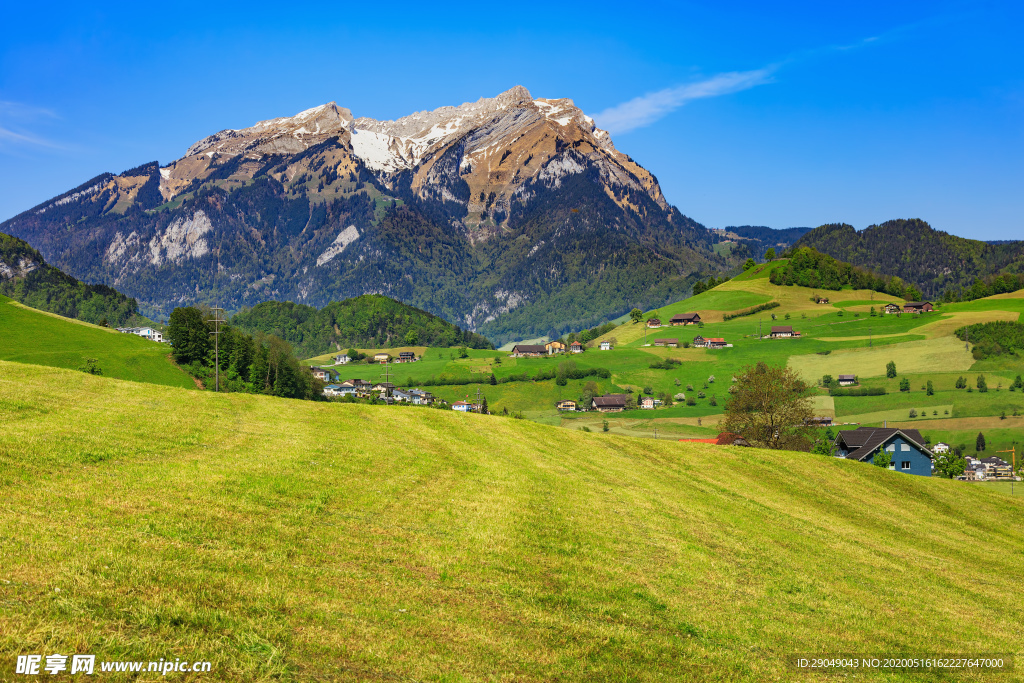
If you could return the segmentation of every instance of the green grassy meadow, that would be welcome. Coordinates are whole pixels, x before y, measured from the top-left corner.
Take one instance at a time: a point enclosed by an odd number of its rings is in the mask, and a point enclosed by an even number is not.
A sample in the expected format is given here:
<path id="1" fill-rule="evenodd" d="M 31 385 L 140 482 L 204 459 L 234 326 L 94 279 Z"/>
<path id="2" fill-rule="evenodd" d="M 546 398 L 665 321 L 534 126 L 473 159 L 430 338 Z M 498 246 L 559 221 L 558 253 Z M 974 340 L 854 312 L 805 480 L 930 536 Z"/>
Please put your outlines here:
<path id="1" fill-rule="evenodd" d="M 1024 532 L 1020 525 L 1024 500 L 981 486 L 910 476 L 819 455 L 700 445 L 554 428 L 524 420 L 418 408 L 308 402 L 140 384 L 39 365 L 0 362 L 0 630 L 0 680 L 12 676 L 16 654 L 82 651 L 106 659 L 182 658 L 213 661 L 212 681 L 789 681 L 786 657 L 794 653 L 1020 652 L 1024 632 Z M 968 680 L 960 675 L 902 674 L 872 680 Z"/>
<path id="2" fill-rule="evenodd" d="M 134 335 L 118 333 L 114 330 L 40 311 L 19 304 L 0 295 L 0 360 L 76 369 L 84 365 L 86 358 L 95 358 L 104 376 L 121 379 L 187 388 L 195 388 L 194 381 L 169 358 L 170 349 L 168 345 L 143 339 Z"/>

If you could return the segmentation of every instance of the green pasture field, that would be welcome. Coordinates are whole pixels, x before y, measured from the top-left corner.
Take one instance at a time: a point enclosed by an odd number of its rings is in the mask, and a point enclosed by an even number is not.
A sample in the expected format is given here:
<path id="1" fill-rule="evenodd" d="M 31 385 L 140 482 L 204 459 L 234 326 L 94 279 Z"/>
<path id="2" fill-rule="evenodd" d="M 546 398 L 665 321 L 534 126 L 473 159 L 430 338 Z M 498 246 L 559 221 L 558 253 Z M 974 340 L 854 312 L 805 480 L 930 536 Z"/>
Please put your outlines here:
<path id="1" fill-rule="evenodd" d="M 0 677 L 11 677 L 17 654 L 89 652 L 101 660 L 150 660 L 179 657 L 213 662 L 212 681 L 744 681 L 793 680 L 786 658 L 795 653 L 1020 652 L 1024 629 L 1022 500 L 980 486 L 903 474 L 827 456 L 703 445 L 558 429 L 522 420 L 427 409 L 322 403 L 144 385 L 55 368 L 0 362 L 0 497 Z M 871 680 L 937 680 L 935 674 L 881 675 Z"/>
<path id="2" fill-rule="evenodd" d="M 194 380 L 168 358 L 171 350 L 168 345 L 143 339 L 135 335 L 123 334 L 110 329 L 26 307 L 0 295 L 0 360 L 74 369 L 84 366 L 86 357 L 95 359 L 104 376 L 127 380 L 187 388 L 195 388 Z"/>

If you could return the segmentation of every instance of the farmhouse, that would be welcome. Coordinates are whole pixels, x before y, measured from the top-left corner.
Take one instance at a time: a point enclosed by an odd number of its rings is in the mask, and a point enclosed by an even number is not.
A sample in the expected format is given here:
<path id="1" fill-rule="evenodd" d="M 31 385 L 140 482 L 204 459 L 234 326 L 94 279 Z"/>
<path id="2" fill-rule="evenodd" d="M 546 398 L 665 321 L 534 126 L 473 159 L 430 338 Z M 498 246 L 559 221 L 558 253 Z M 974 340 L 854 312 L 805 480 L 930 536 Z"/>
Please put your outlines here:
<path id="1" fill-rule="evenodd" d="M 331 371 L 321 368 L 314 366 L 309 366 L 309 369 L 314 376 L 323 381 L 327 382 L 331 380 L 332 376 Z"/>
<path id="2" fill-rule="evenodd" d="M 518 344 L 513 347 L 509 357 L 539 357 L 547 353 L 546 347 L 543 345 L 536 345 Z"/>
<path id="3" fill-rule="evenodd" d="M 903 306 L 903 311 L 910 313 L 920 313 L 933 311 L 933 305 L 929 302 L 923 301 L 921 302 L 906 302 Z"/>
<path id="4" fill-rule="evenodd" d="M 387 363 L 391 358 L 390 354 L 386 352 L 381 352 L 374 355 L 374 361 L 378 363 Z"/>
<path id="5" fill-rule="evenodd" d="M 712 349 L 725 348 L 728 346 L 724 338 L 705 338 L 705 346 Z"/>
<path id="6" fill-rule="evenodd" d="M 917 429 L 880 428 L 860 427 L 853 430 L 841 431 L 834 442 L 839 452 L 839 456 L 848 459 L 871 463 L 876 455 L 885 450 L 891 458 L 889 469 L 922 476 L 931 476 L 933 454 L 923 445 L 924 441 Z"/>
<path id="7" fill-rule="evenodd" d="M 599 346 L 600 350 L 605 351 L 612 350 L 612 345 L 610 341 L 602 341 Z"/>
<path id="8" fill-rule="evenodd" d="M 417 360 L 414 352 L 408 351 L 401 351 L 399 355 L 397 362 L 403 363 L 414 362 Z"/>
<path id="9" fill-rule="evenodd" d="M 656 401 L 653 397 L 645 396 L 640 399 L 639 404 L 640 409 L 654 409 L 656 406 Z"/>
<path id="10" fill-rule="evenodd" d="M 570 353 L 582 353 L 584 349 L 583 344 L 578 341 L 574 341 L 569 345 Z"/>
<path id="11" fill-rule="evenodd" d="M 607 394 L 603 396 L 593 398 L 591 408 L 600 412 L 621 412 L 625 409 L 628 399 L 627 395 L 623 394 Z"/>
<path id="12" fill-rule="evenodd" d="M 899 304 L 891 303 L 887 303 L 884 308 L 884 312 L 887 314 L 897 314 L 902 312 L 902 308 Z"/>
<path id="13" fill-rule="evenodd" d="M 837 381 L 840 386 L 849 386 L 853 385 L 857 383 L 857 379 L 855 375 L 847 374 L 840 374 Z"/>
<path id="14" fill-rule="evenodd" d="M 674 348 L 678 347 L 678 339 L 669 339 L 655 339 L 653 342 L 655 347 L 670 347 Z"/>
<path id="15" fill-rule="evenodd" d="M 343 365 L 349 363 L 351 360 L 347 354 L 343 354 L 334 357 L 334 363 Z"/>
<path id="16" fill-rule="evenodd" d="M 695 312 L 691 312 L 692 313 L 676 314 L 670 320 L 670 325 L 675 326 L 694 324 L 699 324 L 701 321 L 699 314 Z"/>
<path id="17" fill-rule="evenodd" d="M 557 409 L 561 411 L 577 411 L 577 403 L 572 400 L 561 400 L 556 403 Z"/>
<path id="18" fill-rule="evenodd" d="M 661 320 L 657 318 L 649 318 L 646 323 L 648 328 L 661 328 L 662 324 Z"/>
<path id="19" fill-rule="evenodd" d="M 390 395 L 391 392 L 396 388 L 394 384 L 389 382 L 378 382 L 372 386 L 372 391 Z"/>
<path id="20" fill-rule="evenodd" d="M 463 412 L 470 412 L 473 408 L 472 404 L 464 401 L 458 401 L 452 404 L 452 410 Z"/>
<path id="21" fill-rule="evenodd" d="M 565 343 L 555 340 L 545 344 L 544 347 L 549 356 L 558 353 L 562 353 L 566 351 Z"/>
<path id="22" fill-rule="evenodd" d="M 826 304 L 826 305 L 830 303 L 828 297 L 820 297 L 820 296 L 815 298 L 815 302 L 818 304 Z"/>
<path id="23" fill-rule="evenodd" d="M 772 338 L 782 338 L 799 337 L 800 333 L 793 330 L 792 326 L 772 326 L 770 336 Z"/>

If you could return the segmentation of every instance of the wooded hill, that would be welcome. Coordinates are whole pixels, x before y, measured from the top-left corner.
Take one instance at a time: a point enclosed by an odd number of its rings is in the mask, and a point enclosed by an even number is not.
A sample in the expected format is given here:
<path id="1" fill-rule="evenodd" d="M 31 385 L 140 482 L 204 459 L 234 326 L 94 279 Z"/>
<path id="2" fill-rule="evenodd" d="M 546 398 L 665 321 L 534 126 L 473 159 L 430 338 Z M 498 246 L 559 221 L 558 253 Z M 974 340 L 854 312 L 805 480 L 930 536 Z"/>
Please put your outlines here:
<path id="1" fill-rule="evenodd" d="M 364 295 L 337 302 L 332 302 L 319 310 L 311 306 L 289 302 L 267 301 L 232 316 L 231 324 L 250 333 L 272 334 L 289 342 L 301 357 L 309 357 L 347 348 L 385 348 L 404 345 L 422 345 L 436 347 L 465 346 L 478 349 L 490 349 L 494 346 L 483 336 L 460 328 L 437 316 L 382 295 Z"/>
<path id="2" fill-rule="evenodd" d="M 131 324 L 134 319 L 139 318 L 137 301 L 108 286 L 86 284 L 47 264 L 39 252 L 21 239 L 0 233 L 0 294 L 37 309 L 93 323 L 117 327 Z"/>
<path id="3" fill-rule="evenodd" d="M 1021 272 L 1024 268 L 1024 241 L 995 244 L 958 237 L 934 229 L 925 221 L 918 219 L 899 219 L 871 226 L 859 232 L 847 224 L 827 224 L 810 231 L 797 241 L 793 248 L 805 246 L 860 267 L 899 277 L 919 287 L 925 297 L 938 298 L 948 289 L 970 288 L 977 278 L 985 279 L 1002 272 Z"/>

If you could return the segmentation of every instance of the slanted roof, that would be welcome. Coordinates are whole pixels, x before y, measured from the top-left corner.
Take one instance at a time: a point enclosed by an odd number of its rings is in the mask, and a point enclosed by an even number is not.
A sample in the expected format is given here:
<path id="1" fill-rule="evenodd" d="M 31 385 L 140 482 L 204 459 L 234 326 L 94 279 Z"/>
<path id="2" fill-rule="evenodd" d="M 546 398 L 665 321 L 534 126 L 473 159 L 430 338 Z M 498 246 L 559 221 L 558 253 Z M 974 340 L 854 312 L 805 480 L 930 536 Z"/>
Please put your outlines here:
<path id="1" fill-rule="evenodd" d="M 856 377 L 855 375 L 847 374 L 842 374 L 838 375 L 838 380 L 841 381 L 849 380 L 850 381 L 855 381 Z"/>
<path id="2" fill-rule="evenodd" d="M 678 321 L 700 320 L 699 314 L 695 312 L 686 313 L 678 314 L 675 315 L 669 320 L 673 322 Z"/>
<path id="3" fill-rule="evenodd" d="M 925 301 L 917 301 L 913 302 L 907 302 L 903 304 L 903 308 L 918 308 L 922 307 L 926 305 L 931 305 L 931 302 Z"/>
<path id="4" fill-rule="evenodd" d="M 546 347 L 543 345 L 536 345 L 518 344 L 513 347 L 512 352 L 515 353 L 534 353 L 541 354 L 546 353 Z"/>
<path id="5" fill-rule="evenodd" d="M 399 353 L 400 358 L 401 357 L 414 356 L 414 352 L 408 351 L 403 351 Z"/>
<path id="6" fill-rule="evenodd" d="M 664 339 L 656 339 L 652 341 L 657 344 L 659 343 L 664 344 L 668 344 L 673 343 L 678 344 L 678 339 L 662 338 Z"/>
<path id="7" fill-rule="evenodd" d="M 651 318 L 647 320 L 647 324 L 660 324 L 661 322 L 662 321 L 658 318 Z"/>
<path id="8" fill-rule="evenodd" d="M 861 427 L 857 429 L 841 431 L 835 441 L 842 440 L 851 451 L 845 458 L 856 460 L 863 460 L 870 456 L 881 446 L 897 435 L 901 436 L 916 446 L 928 456 L 932 457 L 930 450 L 924 446 L 924 441 L 918 429 L 879 428 Z"/>
<path id="9" fill-rule="evenodd" d="M 793 326 L 771 326 L 771 334 L 784 333 L 793 333 Z"/>
<path id="10" fill-rule="evenodd" d="M 726 339 L 722 338 L 707 338 L 704 340 L 710 343 L 724 343 Z"/>
<path id="11" fill-rule="evenodd" d="M 982 463 L 1001 466 L 1006 466 L 1010 464 L 998 457 L 993 456 L 987 458 L 981 459 L 980 462 Z"/>
<path id="12" fill-rule="evenodd" d="M 594 404 L 600 407 L 612 407 L 625 406 L 627 399 L 626 395 L 622 394 L 608 394 L 603 396 L 593 398 Z"/>

